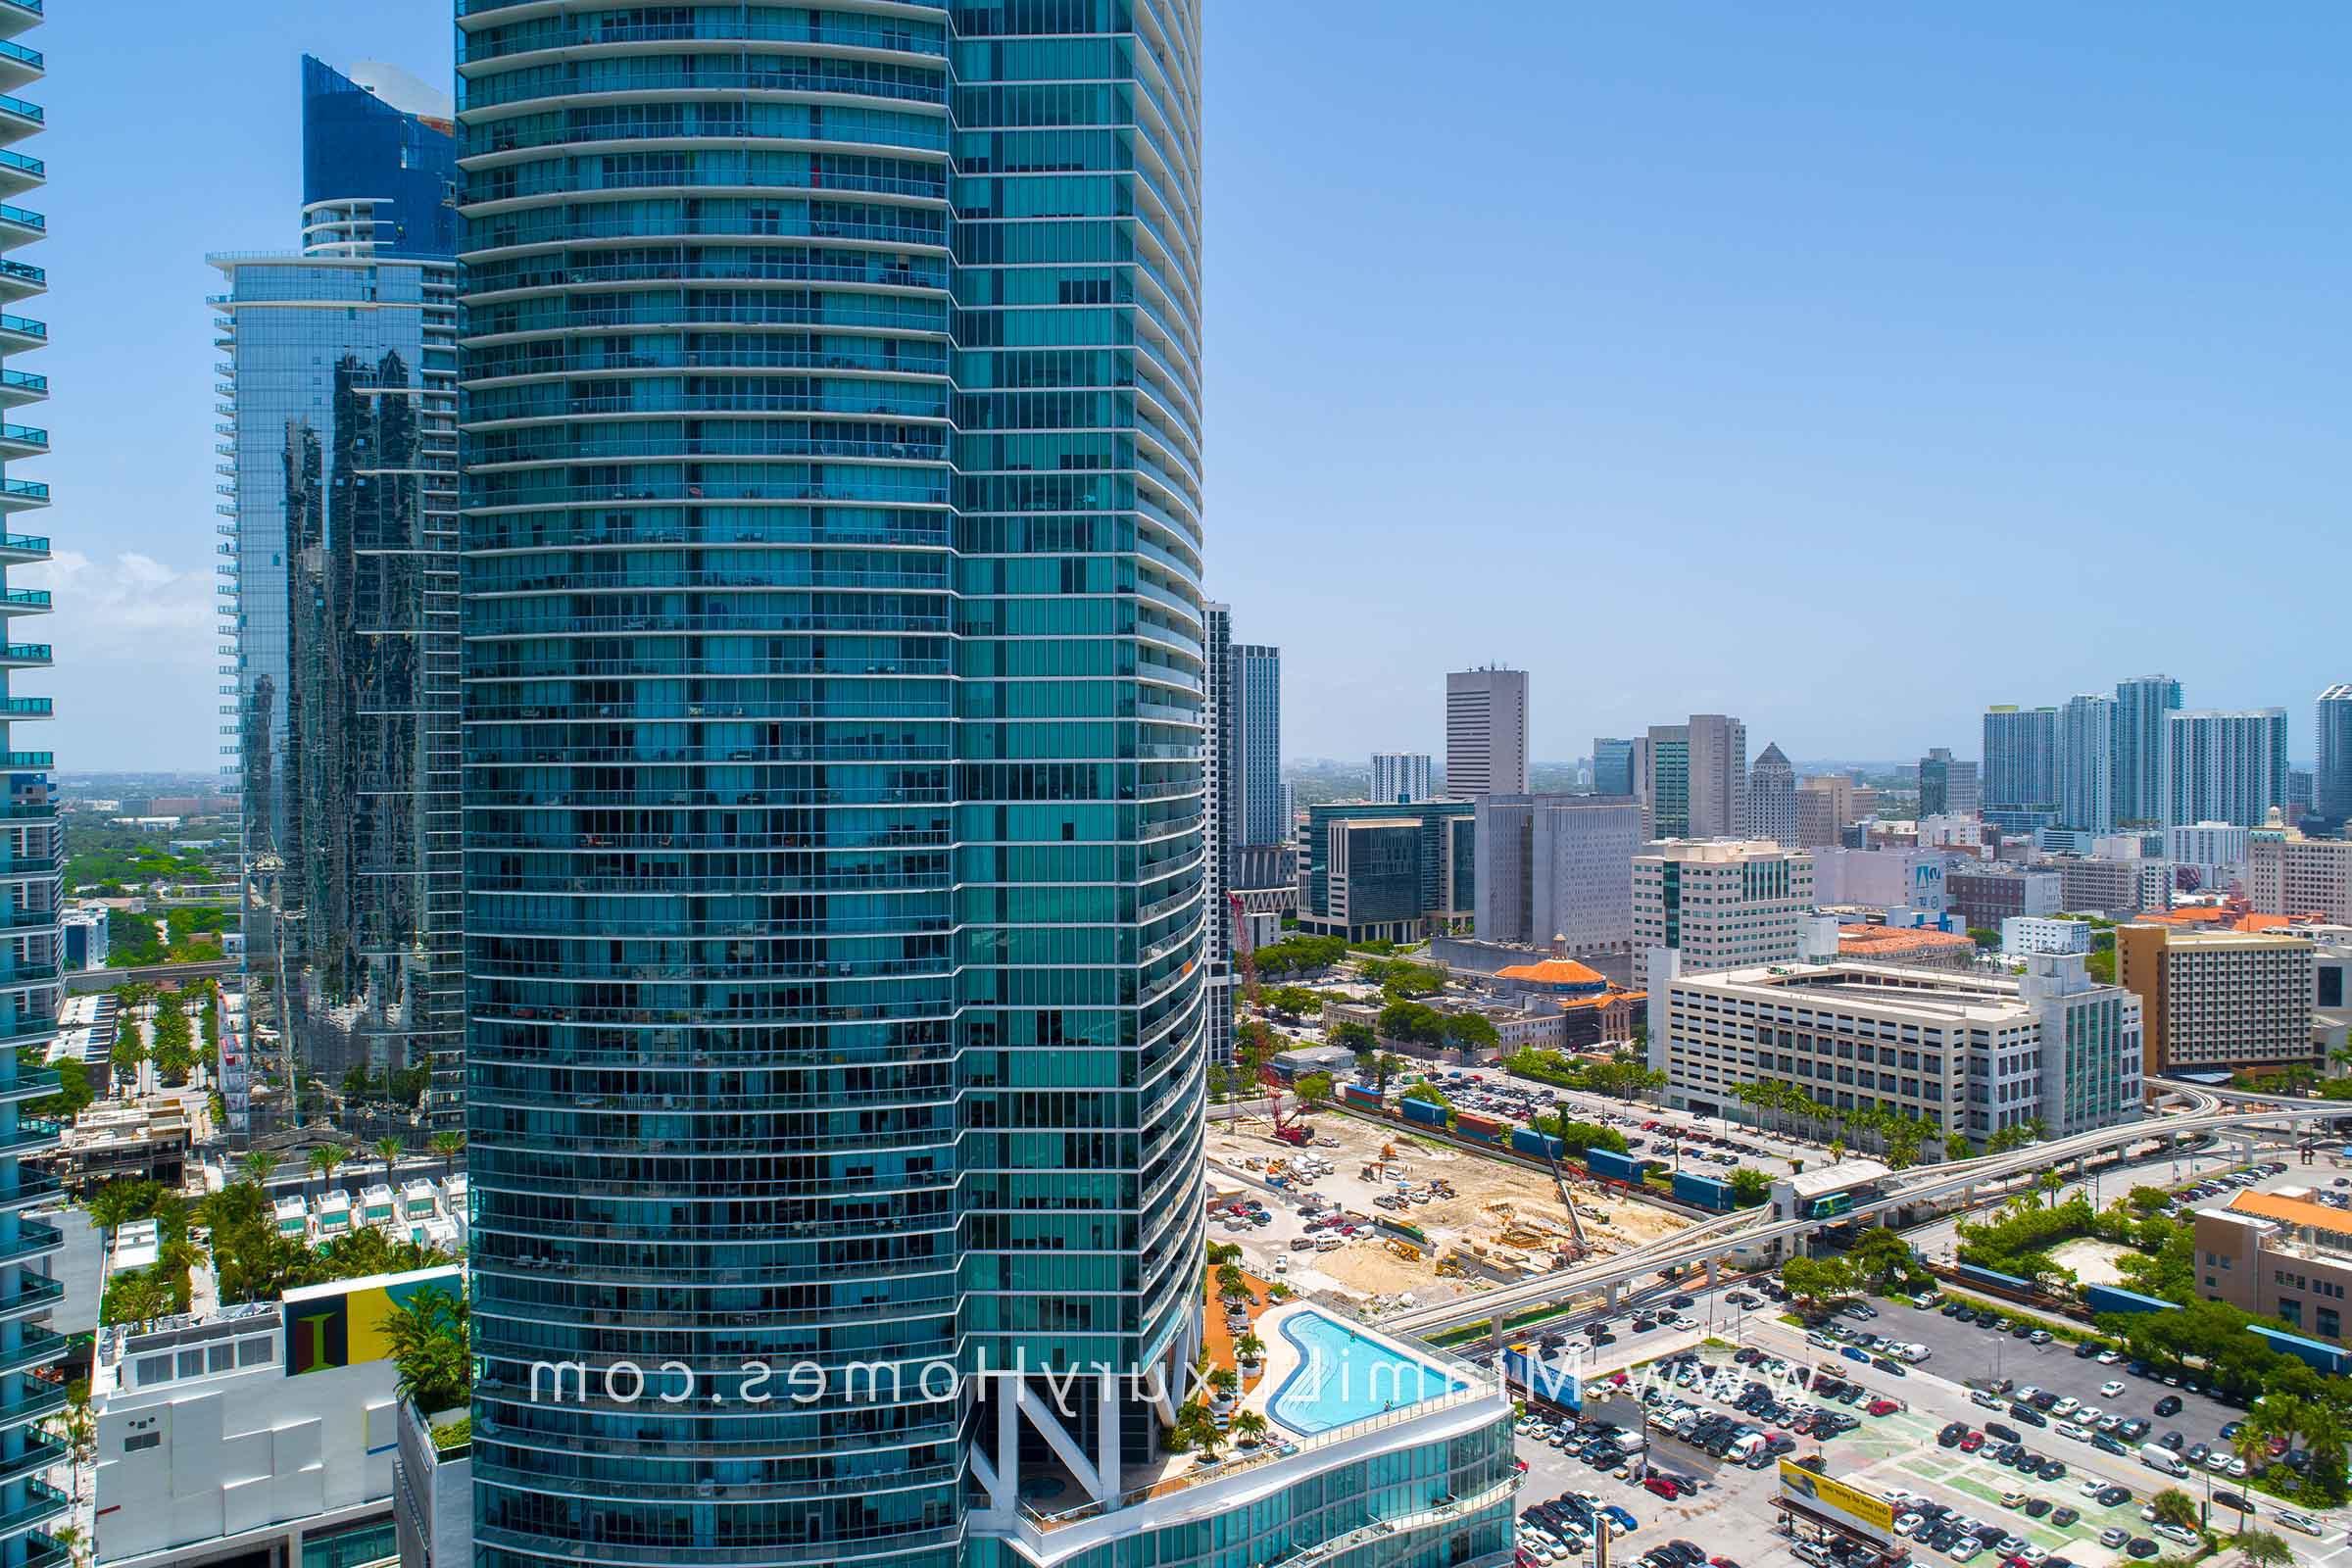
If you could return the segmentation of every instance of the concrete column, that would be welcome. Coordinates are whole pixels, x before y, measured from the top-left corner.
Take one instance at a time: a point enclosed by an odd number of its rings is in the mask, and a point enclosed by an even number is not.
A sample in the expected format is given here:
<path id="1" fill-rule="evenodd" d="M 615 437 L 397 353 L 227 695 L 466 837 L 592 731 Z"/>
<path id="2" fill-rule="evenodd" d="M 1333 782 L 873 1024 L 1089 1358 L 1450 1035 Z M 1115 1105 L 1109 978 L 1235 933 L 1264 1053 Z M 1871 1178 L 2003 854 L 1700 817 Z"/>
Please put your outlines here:
<path id="1" fill-rule="evenodd" d="M 1098 1499 L 1106 1506 L 1114 1505 L 1120 1490 L 1121 1468 L 1121 1419 L 1123 1407 L 1116 1376 L 1105 1375 L 1100 1379 L 1098 1395 L 1097 1467 L 1099 1475 Z"/>
<path id="2" fill-rule="evenodd" d="M 1607 1310 L 1613 1315 L 1619 1308 L 1622 1295 L 1623 1281 L 1611 1281 L 1606 1288 Z"/>
<path id="3" fill-rule="evenodd" d="M 1705 1284 L 1708 1290 L 1713 1290 L 1718 1285 L 1718 1264 L 1716 1258 L 1710 1257 L 1704 1263 Z"/>
<path id="4" fill-rule="evenodd" d="M 992 1504 L 999 1509 L 1011 1509 L 1017 1501 L 1019 1481 L 1018 1396 L 1007 1375 L 995 1378 L 990 1393 L 996 1403 L 995 1471 L 996 1487 L 992 1492 Z"/>

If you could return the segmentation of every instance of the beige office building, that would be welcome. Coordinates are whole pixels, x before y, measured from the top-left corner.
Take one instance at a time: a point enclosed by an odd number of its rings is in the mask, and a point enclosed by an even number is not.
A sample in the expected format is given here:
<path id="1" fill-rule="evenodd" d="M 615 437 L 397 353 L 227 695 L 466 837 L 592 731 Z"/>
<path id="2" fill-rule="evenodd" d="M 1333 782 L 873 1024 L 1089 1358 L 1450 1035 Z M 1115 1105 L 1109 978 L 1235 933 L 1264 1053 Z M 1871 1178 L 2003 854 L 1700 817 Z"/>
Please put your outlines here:
<path id="1" fill-rule="evenodd" d="M 2352 1212 L 2318 1200 L 2309 1189 L 2285 1189 L 2272 1193 L 2238 1192 L 2228 1204 L 2194 1211 L 2197 1294 L 2259 1316 L 2274 1317 L 2318 1338 L 2341 1342 L 2352 1311 Z"/>
<path id="2" fill-rule="evenodd" d="M 2117 929 L 2117 980 L 2141 999 L 2147 1075 L 2190 1070 L 2229 1071 L 2317 1064 L 2313 1033 L 2317 957 L 2312 942 L 2295 935 L 2183 930 L 2156 924 L 2132 924 Z"/>
<path id="3" fill-rule="evenodd" d="M 2307 839 L 2295 830 L 2257 830 L 2248 846 L 2248 898 L 2254 911 L 2284 916 L 2317 912 L 2332 923 L 2352 924 L 2352 840 Z"/>
<path id="4" fill-rule="evenodd" d="M 1812 858 L 1768 840 L 1666 840 L 1652 843 L 1633 860 L 1633 944 L 1635 989 L 1646 986 L 1651 949 L 1678 953 L 1677 970 L 1686 974 L 1794 960 L 1802 950 L 1802 931 L 1813 905 Z"/>

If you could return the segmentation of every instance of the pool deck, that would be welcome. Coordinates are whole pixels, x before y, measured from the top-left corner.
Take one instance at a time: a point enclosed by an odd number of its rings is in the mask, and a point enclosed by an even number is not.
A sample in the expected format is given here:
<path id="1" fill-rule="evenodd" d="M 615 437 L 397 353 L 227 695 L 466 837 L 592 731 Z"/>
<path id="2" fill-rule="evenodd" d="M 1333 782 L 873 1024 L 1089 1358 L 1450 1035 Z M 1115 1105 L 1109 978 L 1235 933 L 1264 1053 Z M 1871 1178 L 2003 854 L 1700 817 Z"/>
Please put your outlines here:
<path id="1" fill-rule="evenodd" d="M 1401 1341 L 1311 1303 L 1296 1302 L 1270 1308 L 1251 1327 L 1267 1347 L 1266 1371 L 1243 1396 L 1236 1408 L 1250 1408 L 1266 1417 L 1272 1430 L 1298 1437 L 1315 1436 L 1276 1418 L 1268 1405 L 1304 1359 L 1297 1345 L 1282 1331 L 1286 1321 L 1295 1314 L 1306 1313 L 1327 1318 L 1354 1334 L 1426 1367 L 1440 1376 L 1460 1380 L 1465 1376 L 1445 1366 Z"/>

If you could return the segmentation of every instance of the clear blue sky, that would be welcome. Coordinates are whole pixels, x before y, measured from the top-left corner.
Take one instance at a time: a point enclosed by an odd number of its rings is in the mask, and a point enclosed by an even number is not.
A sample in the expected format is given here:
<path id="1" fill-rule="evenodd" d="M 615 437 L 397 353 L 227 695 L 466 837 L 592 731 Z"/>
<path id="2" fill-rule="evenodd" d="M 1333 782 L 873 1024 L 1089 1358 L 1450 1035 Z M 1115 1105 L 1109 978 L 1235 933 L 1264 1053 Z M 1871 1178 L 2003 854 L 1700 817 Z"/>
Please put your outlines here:
<path id="1" fill-rule="evenodd" d="M 2324 6 L 1822 7 L 1349 4 L 1209 0 L 1209 588 L 1236 605 L 1238 635 L 1285 646 L 1290 751 L 1343 757 L 1439 744 L 1443 669 L 1501 660 L 1533 670 L 1535 753 L 1549 759 L 1690 710 L 1732 710 L 1793 756 L 1904 757 L 1935 743 L 1974 756 L 1984 703 L 2052 701 L 2158 667 L 2184 680 L 2191 706 L 2288 705 L 2301 757 L 2320 686 L 2352 675 L 2344 598 L 2346 169 L 2340 109 L 2346 14 Z M 297 201 L 296 61 L 380 57 L 435 77 L 449 60 L 445 5 L 273 0 L 212 9 L 147 0 L 58 0 L 35 40 L 51 55 L 48 208 L 59 236 L 27 254 L 53 268 L 52 430 L 53 531 L 88 564 L 61 573 L 60 656 L 55 744 L 66 766 L 210 765 L 214 736 L 212 361 L 204 251 L 285 245 Z"/>

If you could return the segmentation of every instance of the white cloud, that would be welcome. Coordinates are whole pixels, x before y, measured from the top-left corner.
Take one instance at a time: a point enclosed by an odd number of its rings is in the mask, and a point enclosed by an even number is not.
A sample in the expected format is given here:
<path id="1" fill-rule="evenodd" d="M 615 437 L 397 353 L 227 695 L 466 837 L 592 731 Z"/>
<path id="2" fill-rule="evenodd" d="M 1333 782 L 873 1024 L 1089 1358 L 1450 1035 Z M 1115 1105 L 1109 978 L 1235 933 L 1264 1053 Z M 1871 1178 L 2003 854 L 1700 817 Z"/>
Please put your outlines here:
<path id="1" fill-rule="evenodd" d="M 51 560 L 11 574 L 12 585 L 51 589 L 55 598 L 61 660 L 118 661 L 209 670 L 219 660 L 214 651 L 216 611 L 213 578 L 203 571 L 178 569 L 141 552 L 124 551 L 106 564 L 78 551 L 59 550 Z"/>

